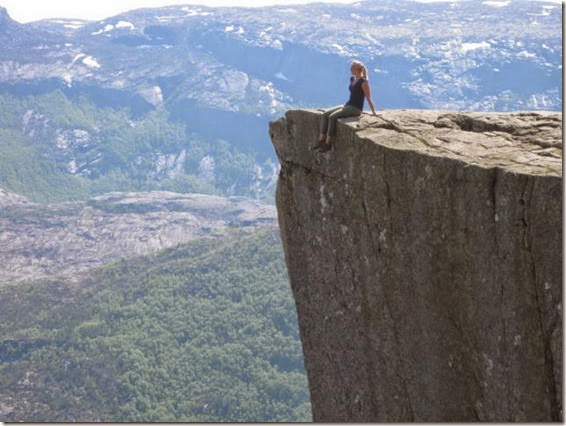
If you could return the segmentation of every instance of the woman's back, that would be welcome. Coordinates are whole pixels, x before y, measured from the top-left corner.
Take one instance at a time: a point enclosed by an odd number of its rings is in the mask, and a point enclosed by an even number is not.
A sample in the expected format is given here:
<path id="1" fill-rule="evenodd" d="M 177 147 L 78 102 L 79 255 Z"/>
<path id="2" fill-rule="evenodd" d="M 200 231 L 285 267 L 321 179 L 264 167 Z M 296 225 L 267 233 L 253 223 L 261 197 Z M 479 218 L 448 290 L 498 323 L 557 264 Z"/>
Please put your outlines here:
<path id="1" fill-rule="evenodd" d="M 351 77 L 350 80 L 349 91 L 350 89 L 350 97 L 346 105 L 350 105 L 355 107 L 363 111 L 365 96 L 364 92 L 362 88 L 363 83 L 368 80 L 363 77 L 358 78 L 354 83 L 354 77 Z"/>

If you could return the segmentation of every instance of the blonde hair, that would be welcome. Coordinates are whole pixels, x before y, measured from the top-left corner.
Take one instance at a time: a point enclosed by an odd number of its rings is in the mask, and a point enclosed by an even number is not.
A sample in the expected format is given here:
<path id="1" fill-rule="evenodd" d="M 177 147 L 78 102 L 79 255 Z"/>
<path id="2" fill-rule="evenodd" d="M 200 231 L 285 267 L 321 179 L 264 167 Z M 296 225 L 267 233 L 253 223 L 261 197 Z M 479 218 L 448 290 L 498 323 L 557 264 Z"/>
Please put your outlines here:
<path id="1" fill-rule="evenodd" d="M 353 61 L 352 61 L 351 65 L 356 67 L 357 69 L 361 71 L 361 75 L 366 79 L 369 79 L 368 76 L 367 68 L 366 67 L 361 61 L 355 60 Z"/>

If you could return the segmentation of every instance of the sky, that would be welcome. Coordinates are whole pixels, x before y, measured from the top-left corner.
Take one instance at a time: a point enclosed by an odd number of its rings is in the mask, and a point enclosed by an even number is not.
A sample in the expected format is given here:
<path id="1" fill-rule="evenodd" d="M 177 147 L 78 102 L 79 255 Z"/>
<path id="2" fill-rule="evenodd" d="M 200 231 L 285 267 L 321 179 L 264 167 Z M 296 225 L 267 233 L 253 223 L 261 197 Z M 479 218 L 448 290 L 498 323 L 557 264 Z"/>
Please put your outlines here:
<path id="1" fill-rule="evenodd" d="M 129 10 L 148 7 L 159 7 L 182 4 L 198 4 L 208 6 L 264 6 L 276 4 L 302 4 L 312 2 L 313 0 L 197 0 L 80 0 L 0 0 L 0 6 L 5 7 L 11 18 L 21 23 L 50 18 L 74 18 L 94 20 L 101 20 Z M 358 0 L 334 0 L 326 2 L 339 3 L 352 3 Z"/>
<path id="2" fill-rule="evenodd" d="M 249 7 L 279 4 L 303 4 L 315 1 L 311 0 L 0 0 L 0 5 L 6 8 L 12 19 L 22 23 L 51 18 L 73 18 L 93 20 L 101 20 L 129 10 L 148 7 L 159 7 L 183 4 L 198 4 L 208 6 L 245 6 Z M 353 3 L 360 0 L 316 0 L 320 2 L 341 3 Z M 461 0 L 414 0 L 422 2 L 453 1 Z M 563 0 L 548 0 L 559 3 Z M 505 0 L 496 0 L 503 2 Z"/>

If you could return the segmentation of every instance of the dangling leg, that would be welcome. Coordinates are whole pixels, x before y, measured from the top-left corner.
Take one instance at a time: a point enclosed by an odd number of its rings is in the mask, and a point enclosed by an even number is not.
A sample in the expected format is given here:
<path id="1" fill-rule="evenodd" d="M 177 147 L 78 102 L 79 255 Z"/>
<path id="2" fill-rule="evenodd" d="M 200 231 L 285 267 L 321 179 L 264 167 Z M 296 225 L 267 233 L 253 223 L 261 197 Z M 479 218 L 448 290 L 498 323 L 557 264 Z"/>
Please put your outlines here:
<path id="1" fill-rule="evenodd" d="M 317 143 L 310 149 L 315 150 L 324 147 L 327 136 L 329 124 L 329 118 L 331 114 L 343 108 L 341 104 L 340 106 L 336 106 L 325 111 L 322 116 L 320 124 L 320 132 L 319 137 Z"/>
<path id="2" fill-rule="evenodd" d="M 347 105 L 333 111 L 328 118 L 328 130 L 326 138 L 326 145 L 321 148 L 319 152 L 325 152 L 331 149 L 333 139 L 336 133 L 336 129 L 337 119 L 349 117 L 353 117 L 361 115 L 362 111 L 355 107 Z"/>

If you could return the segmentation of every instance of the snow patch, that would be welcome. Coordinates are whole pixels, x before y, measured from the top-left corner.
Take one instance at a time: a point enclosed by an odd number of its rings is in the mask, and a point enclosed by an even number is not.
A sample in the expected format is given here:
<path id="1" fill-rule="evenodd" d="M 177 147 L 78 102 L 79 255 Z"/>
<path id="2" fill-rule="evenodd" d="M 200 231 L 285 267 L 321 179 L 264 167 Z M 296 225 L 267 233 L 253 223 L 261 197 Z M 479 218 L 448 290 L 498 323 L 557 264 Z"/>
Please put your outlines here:
<path id="1" fill-rule="evenodd" d="M 475 43 L 462 43 L 462 44 L 461 48 L 462 52 L 466 52 L 481 49 L 486 49 L 491 47 L 490 43 L 483 41 L 485 42 Z"/>
<path id="2" fill-rule="evenodd" d="M 72 67 L 77 61 L 81 60 L 82 63 L 87 66 L 93 68 L 99 68 L 101 67 L 97 60 L 91 56 L 89 56 L 83 53 L 79 53 L 81 54 L 77 54 L 71 63 L 68 68 Z"/>
<path id="3" fill-rule="evenodd" d="M 111 31 L 114 29 L 114 25 L 110 24 L 107 24 L 104 28 L 96 32 L 91 33 L 91 35 L 98 35 L 107 32 Z"/>
<path id="4" fill-rule="evenodd" d="M 278 50 L 282 50 L 283 48 L 283 43 L 279 40 L 273 38 L 272 34 L 270 34 L 270 33 L 273 28 L 274 27 L 269 27 L 259 32 L 258 37 L 260 39 L 261 39 L 264 45 Z M 235 29 L 232 26 L 231 30 Z M 227 29 L 229 28 L 228 26 Z"/>
<path id="5" fill-rule="evenodd" d="M 332 47 L 336 50 L 337 54 L 343 56 L 357 56 L 355 55 L 354 55 L 346 48 L 336 43 L 334 43 L 330 46 Z"/>
<path id="6" fill-rule="evenodd" d="M 85 26 L 85 23 L 81 21 L 72 21 L 64 24 L 64 27 L 70 29 L 77 29 L 81 28 Z"/>
<path id="7" fill-rule="evenodd" d="M 73 75 L 72 74 L 68 72 L 64 72 L 61 77 L 65 82 L 68 88 L 72 86 L 73 79 Z"/>
<path id="8" fill-rule="evenodd" d="M 74 65 L 76 61 L 86 56 L 86 54 L 82 53 L 77 55 L 76 55 L 72 62 L 71 62 L 70 66 Z"/>
<path id="9" fill-rule="evenodd" d="M 210 12 L 203 12 L 198 8 L 184 7 L 180 9 L 186 13 L 185 17 L 198 16 L 208 16 L 214 14 Z"/>
<path id="10" fill-rule="evenodd" d="M 82 59 L 83 64 L 84 64 L 89 67 L 94 68 L 101 68 L 100 64 L 98 63 L 96 59 L 90 56 L 86 56 L 86 57 Z"/>
<path id="11" fill-rule="evenodd" d="M 283 50 L 283 45 L 281 41 L 279 40 L 275 40 L 271 45 L 272 48 L 279 50 Z"/>
<path id="12" fill-rule="evenodd" d="M 367 33 L 364 35 L 366 39 L 373 43 L 377 44 L 378 42 L 375 38 L 370 35 L 370 34 Z"/>
<path id="13" fill-rule="evenodd" d="M 164 99 L 162 91 L 159 86 L 153 86 L 151 87 L 147 87 L 142 89 L 141 88 L 139 92 L 143 98 L 153 105 L 158 106 L 162 104 Z"/>
<path id="14" fill-rule="evenodd" d="M 120 21 L 114 25 L 113 24 L 109 24 L 105 25 L 105 27 L 96 32 L 91 33 L 91 35 L 98 35 L 104 33 L 109 32 L 115 29 L 124 29 L 124 28 L 132 30 L 136 28 L 135 27 L 131 22 L 125 21 Z"/>
<path id="15" fill-rule="evenodd" d="M 119 29 L 122 28 L 126 28 L 131 30 L 135 29 L 135 25 L 130 22 L 126 21 L 119 21 L 114 27 Z"/>
<path id="16" fill-rule="evenodd" d="M 485 1 L 481 4 L 488 6 L 495 7 L 505 7 L 507 6 L 512 2 L 508 0 L 506 1 Z"/>
<path id="17" fill-rule="evenodd" d="M 170 15 L 168 16 L 161 16 L 157 17 L 157 20 L 161 23 L 166 23 L 172 21 L 172 20 L 177 18 L 178 17 L 174 15 Z"/>
<path id="18" fill-rule="evenodd" d="M 232 25 L 225 27 L 225 32 L 233 32 L 236 34 L 240 35 L 245 33 L 245 30 L 240 25 L 236 31 L 236 27 Z"/>

